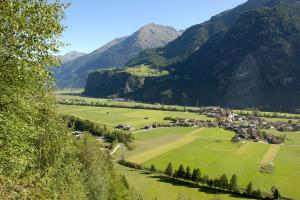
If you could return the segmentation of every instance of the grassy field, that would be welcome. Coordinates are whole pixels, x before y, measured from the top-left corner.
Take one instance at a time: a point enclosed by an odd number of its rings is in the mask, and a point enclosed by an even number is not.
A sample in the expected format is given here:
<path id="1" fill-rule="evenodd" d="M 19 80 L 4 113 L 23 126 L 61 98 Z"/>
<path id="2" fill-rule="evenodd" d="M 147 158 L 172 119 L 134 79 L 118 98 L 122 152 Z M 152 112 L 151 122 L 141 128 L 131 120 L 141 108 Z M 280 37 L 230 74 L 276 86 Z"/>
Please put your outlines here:
<path id="1" fill-rule="evenodd" d="M 205 116 L 196 113 L 182 112 L 168 111 L 148 110 L 138 109 L 116 108 L 100 107 L 84 106 L 60 105 L 59 108 L 61 113 L 74 115 L 84 119 L 88 119 L 92 121 L 107 125 L 108 128 L 112 128 L 120 124 L 128 125 L 132 125 L 136 128 L 141 128 L 145 126 L 154 122 L 166 122 L 164 123 L 170 122 L 163 119 L 168 116 L 175 117 L 187 118 L 196 119 L 203 119 L 201 120 L 210 119 Z"/>
<path id="2" fill-rule="evenodd" d="M 163 76 L 168 74 L 168 71 L 163 70 L 159 69 L 150 68 L 150 67 L 143 65 L 142 65 L 138 67 L 132 67 L 124 68 L 124 72 L 125 71 L 132 74 L 136 76 L 145 77 L 154 77 Z"/>
<path id="3" fill-rule="evenodd" d="M 169 128 L 160 128 L 147 131 L 141 131 L 137 130 L 134 134 L 135 140 L 135 149 L 126 153 L 126 159 L 148 166 L 153 164 L 159 169 L 165 169 L 167 163 L 172 162 L 174 167 L 181 165 L 200 168 L 203 174 L 207 174 L 213 178 L 217 177 L 225 173 L 229 179 L 232 174 L 237 174 L 240 185 L 245 187 L 249 181 L 252 181 L 255 188 L 259 188 L 268 192 L 270 188 L 274 185 L 279 188 L 283 195 L 289 197 L 296 199 L 300 199 L 300 191 L 296 188 L 300 187 L 300 132 L 290 133 L 284 133 L 273 130 L 269 131 L 276 135 L 282 135 L 286 137 L 286 141 L 284 145 L 277 146 L 266 144 L 249 142 L 236 144 L 231 143 L 230 140 L 235 133 L 216 128 L 210 129 L 202 129 L 190 127 L 186 128 L 182 127 L 173 127 Z M 70 114 L 106 125 L 111 128 L 119 124 L 125 124 L 132 125 L 138 129 L 153 122 L 164 122 L 163 118 L 167 116 L 198 119 L 207 119 L 206 117 L 195 113 L 152 110 L 80 106 L 62 105 L 58 107 L 63 114 Z M 196 188 L 173 184 L 159 177 L 122 167 L 117 165 L 120 172 L 126 175 L 129 183 L 142 193 L 149 199 L 177 199 L 178 195 L 182 195 L 192 199 L 211 199 L 215 198 L 215 194 L 209 194 Z M 260 167 L 270 163 L 274 163 L 273 172 L 269 174 L 260 172 Z M 233 199 L 233 197 L 226 195 L 222 195 L 220 199 Z M 115 152 L 117 158 L 120 152 Z"/>
<path id="4" fill-rule="evenodd" d="M 83 89 L 77 88 L 79 89 L 69 89 L 57 90 L 55 93 L 58 100 L 66 99 L 71 100 L 82 100 L 87 102 L 88 103 L 104 103 L 111 106 L 127 106 L 131 107 L 136 106 L 141 106 L 145 107 L 161 109 L 164 108 L 173 108 L 181 110 L 194 108 L 194 107 L 185 106 L 171 105 L 163 105 L 158 103 L 156 104 L 152 104 L 140 102 L 122 102 L 112 101 L 112 99 L 100 98 L 86 97 L 81 95 L 81 93 L 85 90 Z"/>
<path id="5" fill-rule="evenodd" d="M 188 200 L 237 200 L 238 198 L 233 197 L 228 194 L 216 194 L 212 191 L 208 191 L 179 183 L 170 182 L 169 179 L 156 175 L 141 171 L 138 171 L 118 165 L 116 165 L 116 168 L 121 174 L 125 175 L 130 185 L 136 189 L 139 192 L 144 195 L 146 200 L 175 200 L 179 199 Z"/>
<path id="6" fill-rule="evenodd" d="M 224 173 L 230 176 L 233 174 L 237 174 L 240 183 L 244 188 L 249 181 L 253 181 L 254 186 L 268 192 L 273 185 L 277 186 L 284 195 L 298 199 L 300 198 L 300 193 L 295 186 L 300 186 L 300 172 L 298 169 L 300 165 L 300 146 L 296 146 L 299 142 L 299 133 L 295 133 L 291 137 L 294 142 L 289 143 L 289 145 L 277 146 L 265 144 L 248 142 L 244 144 L 233 144 L 229 141 L 233 134 L 233 133 L 219 129 L 207 129 L 201 132 L 196 140 L 190 143 L 172 150 L 149 160 L 145 161 L 141 159 L 143 165 L 148 166 L 153 164 L 160 169 L 164 169 L 169 162 L 172 162 L 175 167 L 177 167 L 181 164 L 192 167 L 198 167 L 203 171 L 201 172 L 217 178 Z M 263 164 L 273 162 L 274 164 L 274 170 L 272 174 L 261 173 L 259 169 Z M 147 152 L 143 152 L 143 154 L 147 154 Z"/>

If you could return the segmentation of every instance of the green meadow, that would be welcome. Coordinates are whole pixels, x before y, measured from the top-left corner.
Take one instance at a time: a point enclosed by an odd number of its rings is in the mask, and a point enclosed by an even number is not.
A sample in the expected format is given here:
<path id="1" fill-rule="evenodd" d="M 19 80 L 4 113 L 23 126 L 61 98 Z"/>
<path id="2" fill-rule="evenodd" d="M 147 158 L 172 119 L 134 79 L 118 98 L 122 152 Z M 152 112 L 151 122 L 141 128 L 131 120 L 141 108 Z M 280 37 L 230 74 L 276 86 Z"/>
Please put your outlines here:
<path id="1" fill-rule="evenodd" d="M 210 191 L 201 190 L 201 189 L 176 182 L 170 182 L 167 178 L 141 171 L 139 171 L 118 165 L 116 165 L 116 169 L 121 173 L 125 175 L 130 185 L 136 189 L 140 193 L 144 196 L 146 200 L 175 200 L 179 199 L 194 200 L 235 200 L 239 198 L 232 197 L 228 194 L 215 194 L 214 192 Z"/>
<path id="2" fill-rule="evenodd" d="M 176 169 L 181 163 L 186 167 L 197 168 L 201 169 L 202 174 L 206 174 L 213 178 L 226 174 L 229 179 L 233 173 L 238 176 L 238 181 L 241 187 L 245 188 L 249 181 L 252 181 L 255 189 L 260 189 L 268 193 L 273 185 L 278 187 L 283 196 L 295 199 L 300 199 L 300 191 L 296 189 L 300 184 L 300 132 L 290 133 L 284 133 L 272 130 L 267 130 L 277 135 L 283 135 L 287 138 L 284 145 L 273 145 L 250 142 L 233 144 L 230 140 L 235 133 L 217 128 L 172 127 L 168 128 L 160 128 L 147 131 L 139 130 L 142 127 L 153 122 L 169 122 L 162 119 L 167 116 L 197 119 L 208 119 L 204 116 L 196 113 L 137 109 L 83 106 L 63 105 L 59 106 L 61 113 L 74 115 L 84 119 L 88 119 L 111 128 L 119 124 L 126 124 L 131 125 L 137 128 L 134 132 L 135 141 L 134 142 L 135 149 L 131 151 L 127 151 L 125 156 L 127 160 L 136 162 L 148 166 L 153 164 L 159 169 L 163 170 L 170 161 Z M 193 199 L 239 199 L 226 195 L 215 196 L 217 194 L 210 194 L 197 188 L 172 183 L 161 177 L 134 170 L 116 165 L 117 169 L 126 176 L 131 186 L 134 187 L 148 199 L 176 199 L 181 195 Z M 261 166 L 273 163 L 273 170 L 269 173 L 264 173 L 260 172 Z M 116 156 L 121 152 L 116 152 Z"/>
<path id="3" fill-rule="evenodd" d="M 166 123 L 170 121 L 167 121 L 163 119 L 169 116 L 174 117 L 187 118 L 203 120 L 210 119 L 205 116 L 194 113 L 185 112 L 167 111 L 151 110 L 143 109 L 136 109 L 120 108 L 100 107 L 69 105 L 60 105 L 59 108 L 62 114 L 68 114 L 72 115 L 77 116 L 83 119 L 88 119 L 97 123 L 105 125 L 109 128 L 112 128 L 120 124 L 129 125 L 133 126 L 136 128 L 141 128 L 145 126 L 154 122 L 158 122 L 159 123 L 164 122 Z"/>
<path id="4" fill-rule="evenodd" d="M 295 184 L 300 186 L 300 173 L 298 169 L 300 165 L 300 133 L 286 133 L 287 137 L 287 144 L 274 148 L 273 145 L 249 142 L 242 144 L 234 144 L 229 141 L 234 133 L 220 129 L 212 129 L 207 129 L 197 134 L 198 138 L 190 143 L 184 145 L 141 163 L 146 166 L 153 164 L 159 169 L 164 169 L 170 161 L 176 169 L 180 164 L 194 168 L 200 168 L 203 174 L 207 174 L 211 177 L 215 178 L 225 174 L 230 178 L 232 174 L 237 174 L 240 185 L 245 188 L 249 181 L 253 181 L 254 187 L 267 191 L 274 185 L 279 188 L 283 195 L 297 199 L 300 198 L 300 192 L 294 188 Z M 273 174 L 260 173 L 260 168 L 263 164 L 274 163 Z M 139 140 L 139 146 L 142 146 Z"/>

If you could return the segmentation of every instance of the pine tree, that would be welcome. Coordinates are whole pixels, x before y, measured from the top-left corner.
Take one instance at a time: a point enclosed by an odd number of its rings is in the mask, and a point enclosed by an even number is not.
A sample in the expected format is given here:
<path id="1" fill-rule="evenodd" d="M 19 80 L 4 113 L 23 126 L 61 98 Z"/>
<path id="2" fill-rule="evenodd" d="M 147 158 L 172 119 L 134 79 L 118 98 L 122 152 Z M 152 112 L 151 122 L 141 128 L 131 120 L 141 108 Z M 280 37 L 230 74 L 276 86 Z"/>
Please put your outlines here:
<path id="1" fill-rule="evenodd" d="M 192 181 L 197 182 L 197 183 L 200 182 L 201 178 L 201 173 L 199 167 L 198 169 L 194 169 L 192 175 Z"/>
<path id="2" fill-rule="evenodd" d="M 177 174 L 177 178 L 184 178 L 185 176 L 185 170 L 182 164 L 181 164 L 178 169 Z"/>
<path id="3" fill-rule="evenodd" d="M 237 177 L 234 173 L 234 175 L 232 175 L 232 177 L 230 181 L 229 187 L 230 191 L 235 192 L 239 192 L 239 188 L 237 182 Z"/>
<path id="4" fill-rule="evenodd" d="M 247 186 L 245 193 L 247 196 L 252 196 L 253 191 L 253 187 L 252 182 L 249 182 L 249 184 Z"/>
<path id="5" fill-rule="evenodd" d="M 165 168 L 165 173 L 170 177 L 172 177 L 174 173 L 173 172 L 173 168 L 172 163 L 169 163 L 167 166 L 166 170 Z"/>
<path id="6" fill-rule="evenodd" d="M 202 183 L 203 181 L 203 184 L 208 184 L 209 178 L 209 176 L 208 175 L 204 175 L 203 179 Z"/>
<path id="7" fill-rule="evenodd" d="M 186 169 L 185 173 L 185 177 L 183 177 L 187 180 L 191 180 L 192 175 L 191 172 L 189 165 Z"/>
<path id="8" fill-rule="evenodd" d="M 275 188 L 274 193 L 273 191 L 273 195 L 274 199 L 277 199 L 275 200 L 280 199 L 281 195 L 278 188 Z"/>
<path id="9" fill-rule="evenodd" d="M 157 172 L 156 167 L 152 164 L 150 168 L 150 171 L 153 172 Z"/>
<path id="10" fill-rule="evenodd" d="M 229 186 L 227 176 L 224 174 L 220 177 L 220 187 L 224 189 L 228 189 L 228 184 Z"/>

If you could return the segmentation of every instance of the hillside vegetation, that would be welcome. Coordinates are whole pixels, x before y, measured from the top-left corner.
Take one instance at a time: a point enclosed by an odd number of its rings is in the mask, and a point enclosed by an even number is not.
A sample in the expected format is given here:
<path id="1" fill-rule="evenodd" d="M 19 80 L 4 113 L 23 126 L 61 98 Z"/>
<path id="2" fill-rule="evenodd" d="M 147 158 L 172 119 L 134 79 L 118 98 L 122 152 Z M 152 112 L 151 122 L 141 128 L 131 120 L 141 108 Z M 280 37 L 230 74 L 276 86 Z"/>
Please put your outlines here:
<path id="1" fill-rule="evenodd" d="M 196 105 L 208 106 L 215 105 L 237 108 L 258 108 L 263 110 L 296 112 L 300 105 L 298 100 L 300 96 L 299 90 L 300 82 L 300 62 L 299 58 L 300 52 L 299 44 L 300 32 L 300 3 L 295 0 L 277 0 L 261 1 L 251 0 L 230 11 L 220 14 L 202 25 L 209 26 L 230 23 L 212 34 L 202 43 L 185 59 L 181 59 L 176 63 L 170 64 L 162 69 L 170 71 L 167 76 L 154 77 L 137 85 L 132 84 L 130 88 L 136 88 L 124 93 L 113 93 L 119 96 L 132 98 L 138 100 L 152 102 L 164 102 L 169 104 Z M 172 45 L 181 40 L 187 34 L 188 30 L 180 37 L 168 45 Z M 191 46 L 187 47 L 182 46 L 174 49 L 188 52 Z M 115 82 L 115 87 L 121 88 L 127 86 L 119 82 Z M 189 37 L 201 40 L 201 35 L 193 34 Z M 137 59 L 151 65 L 144 57 L 137 57 Z M 100 83 L 103 79 L 98 76 L 93 85 Z M 104 84 L 100 84 L 105 91 L 107 89 L 107 97 L 111 94 Z M 85 93 L 91 96 L 97 96 L 97 91 Z M 154 57 L 161 61 L 161 56 L 157 56 L 149 50 Z M 106 78 L 106 84 L 115 79 Z M 224 23 L 219 22 L 223 19 Z"/>
<path id="2" fill-rule="evenodd" d="M 51 3 L 45 0 L 24 0 L 22 1 L 1 1 L 0 6 L 0 49 L 1 53 L 0 58 L 0 88 L 1 92 L 0 99 L 0 144 L 1 148 L 0 157 L 0 199 L 112 199 L 141 199 L 129 186 L 126 180 L 115 171 L 112 163 L 108 156 L 100 150 L 100 144 L 86 133 L 81 140 L 75 140 L 58 112 L 53 91 L 52 77 L 49 71 L 49 66 L 54 66 L 58 64 L 57 59 L 53 55 L 63 45 L 58 41 L 64 28 L 60 23 L 64 16 L 64 10 L 66 6 L 55 1 Z"/>

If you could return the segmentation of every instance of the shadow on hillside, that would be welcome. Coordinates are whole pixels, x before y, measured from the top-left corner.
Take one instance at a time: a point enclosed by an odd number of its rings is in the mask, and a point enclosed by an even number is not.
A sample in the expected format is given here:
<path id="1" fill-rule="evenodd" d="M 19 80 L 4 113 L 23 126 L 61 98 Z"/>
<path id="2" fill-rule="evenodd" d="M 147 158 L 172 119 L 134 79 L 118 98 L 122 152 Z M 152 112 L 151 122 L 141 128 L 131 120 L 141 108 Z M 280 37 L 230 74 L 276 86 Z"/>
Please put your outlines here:
<path id="1" fill-rule="evenodd" d="M 227 194 L 235 198 L 241 198 L 248 199 L 241 195 L 233 194 L 230 193 L 216 188 L 211 188 L 206 186 L 202 186 L 194 183 L 184 181 L 175 179 L 176 180 L 167 177 L 165 176 L 157 175 L 153 175 L 151 176 L 147 176 L 150 178 L 158 179 L 159 183 L 160 182 L 171 184 L 175 186 L 181 186 L 190 188 L 194 188 L 199 189 L 199 192 L 203 192 L 207 194 Z"/>

